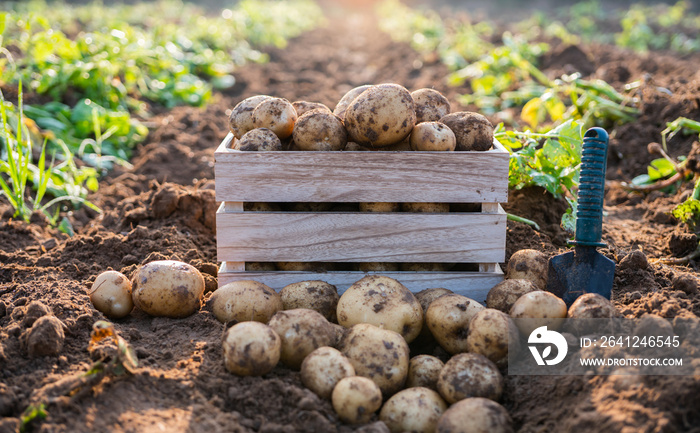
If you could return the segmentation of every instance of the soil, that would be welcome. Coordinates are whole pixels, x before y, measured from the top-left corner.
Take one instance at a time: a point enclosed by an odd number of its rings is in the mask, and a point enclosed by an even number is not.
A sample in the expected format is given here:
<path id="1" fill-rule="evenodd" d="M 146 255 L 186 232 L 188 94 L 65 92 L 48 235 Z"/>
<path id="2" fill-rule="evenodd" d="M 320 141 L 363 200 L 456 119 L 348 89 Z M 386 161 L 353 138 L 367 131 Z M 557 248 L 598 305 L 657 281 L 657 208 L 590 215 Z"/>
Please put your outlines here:
<path id="1" fill-rule="evenodd" d="M 19 418 L 38 389 L 88 370 L 93 361 L 88 346 L 93 322 L 106 318 L 91 306 L 87 292 L 98 273 L 113 268 L 130 276 L 139 265 L 161 259 L 176 259 L 192 264 L 205 275 L 208 291 L 216 289 L 216 252 L 214 176 L 214 150 L 227 133 L 228 110 L 245 97 L 262 94 L 320 102 L 332 107 L 347 90 L 364 83 L 399 82 L 411 90 L 431 86 L 444 93 L 455 107 L 457 95 L 468 90 L 445 85 L 446 68 L 435 59 L 422 57 L 405 44 L 393 42 L 362 15 L 332 16 L 328 25 L 291 40 L 287 49 L 270 49 L 270 64 L 245 66 L 236 73 L 237 84 L 204 109 L 181 107 L 156 115 L 156 127 L 136 152 L 132 169 L 117 168 L 101 181 L 99 192 L 89 198 L 105 212 L 100 215 L 86 209 L 70 214 L 77 235 L 69 237 L 48 226 L 46 219 L 36 214 L 29 225 L 12 219 L 7 202 L 0 202 L 0 417 L 0 432 L 17 430 Z M 109 377 L 87 392 L 50 402 L 46 420 L 33 426 L 31 431 L 52 432 L 132 431 L 243 432 L 307 432 L 388 431 L 381 421 L 354 427 L 340 423 L 329 402 L 320 399 L 301 385 L 299 373 L 280 367 L 260 378 L 240 378 L 225 372 L 219 340 L 226 327 L 205 310 L 184 319 L 153 318 L 138 310 L 113 323 L 117 332 L 134 347 L 140 363 L 134 374 Z M 700 297 L 696 260 L 682 266 L 662 265 L 657 259 L 683 256 L 697 248 L 698 236 L 667 214 L 671 207 L 689 194 L 689 184 L 672 195 L 657 192 L 644 195 L 625 191 L 620 184 L 645 171 L 648 163 L 657 156 L 647 154 L 647 144 L 658 140 L 666 122 L 681 116 L 700 119 L 700 56 L 641 55 L 606 45 L 556 46 L 544 61 L 545 72 L 552 77 L 575 69 L 592 78 L 601 77 L 619 89 L 627 82 L 641 80 L 642 114 L 638 121 L 614 128 L 608 166 L 603 240 L 609 245 L 601 251 L 617 263 L 612 302 L 625 317 L 640 317 L 647 312 L 669 318 L 696 317 L 700 312 Z M 644 377 L 631 388 L 614 376 L 526 377 L 507 376 L 503 404 L 510 413 L 517 431 L 650 432 L 700 431 L 700 377 Z M 566 251 L 567 235 L 558 225 L 567 204 L 533 188 L 511 192 L 507 210 L 537 222 L 541 229 L 508 221 L 507 258 L 518 249 L 534 248 L 550 256 Z M 670 156 L 688 155 L 698 136 L 680 134 L 668 142 Z M 38 345 L 31 342 L 43 339 L 52 344 Z M 50 353 L 36 352 L 41 345 Z"/>

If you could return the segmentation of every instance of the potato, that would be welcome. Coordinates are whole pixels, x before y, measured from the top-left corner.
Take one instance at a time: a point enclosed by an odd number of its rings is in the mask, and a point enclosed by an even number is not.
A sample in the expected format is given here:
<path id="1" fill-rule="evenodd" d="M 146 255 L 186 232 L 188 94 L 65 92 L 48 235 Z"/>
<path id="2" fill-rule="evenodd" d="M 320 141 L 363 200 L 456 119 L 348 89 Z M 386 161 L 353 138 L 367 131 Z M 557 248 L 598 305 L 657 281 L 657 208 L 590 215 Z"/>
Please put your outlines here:
<path id="1" fill-rule="evenodd" d="M 333 206 L 333 203 L 325 202 L 298 202 L 294 203 L 291 203 L 288 207 L 290 211 L 297 212 L 326 212 L 331 210 Z"/>
<path id="2" fill-rule="evenodd" d="M 372 87 L 374 87 L 368 84 L 353 88 L 344 95 L 333 110 L 333 113 L 337 116 L 342 120 L 344 120 L 346 111 L 350 105 L 354 100 L 356 98 L 365 91 Z"/>
<path id="3" fill-rule="evenodd" d="M 113 270 L 102 272 L 97 278 L 89 291 L 89 296 L 93 306 L 109 318 L 114 319 L 122 318 L 128 315 L 133 308 L 132 289 L 129 279 L 121 273 Z"/>
<path id="4" fill-rule="evenodd" d="M 384 395 L 392 395 L 403 387 L 408 372 L 409 354 L 409 349 L 405 340 L 396 332 L 383 329 L 367 323 L 360 323 L 352 327 L 345 335 L 339 345 L 342 353 L 349 359 L 355 370 L 357 375 L 370 378 L 378 385 Z"/>
<path id="5" fill-rule="evenodd" d="M 282 140 L 292 136 L 294 125 L 298 116 L 293 106 L 288 100 L 281 98 L 270 98 L 262 101 L 255 108 L 252 115 L 253 125 L 256 128 L 266 128 L 270 130 L 274 133 Z"/>
<path id="6" fill-rule="evenodd" d="M 347 142 L 346 147 L 345 146 L 344 151 L 368 151 L 371 150 L 354 142 Z"/>
<path id="7" fill-rule="evenodd" d="M 349 140 L 368 147 L 379 148 L 399 143 L 409 135 L 415 124 L 416 117 L 413 101 L 409 92 L 402 86 L 395 84 L 381 84 L 367 90 L 355 98 L 345 113 L 345 124 Z"/>
<path id="8" fill-rule="evenodd" d="M 455 112 L 443 117 L 438 121 L 448 126 L 454 132 L 456 139 L 456 151 L 485 151 L 492 148 L 494 139 L 493 130 L 493 126 L 487 118 L 481 114 L 470 112 Z"/>
<path id="9" fill-rule="evenodd" d="M 514 433 L 513 423 L 506 409 L 499 404 L 489 399 L 476 397 L 462 400 L 456 403 L 444 412 L 437 424 L 436 433 Z"/>
<path id="10" fill-rule="evenodd" d="M 304 385 L 320 397 L 326 399 L 330 399 L 334 388 L 340 380 L 346 377 L 355 376 L 355 371 L 349 360 L 339 351 L 331 347 L 319 347 L 306 357 L 301 365 L 301 380 Z"/>
<path id="11" fill-rule="evenodd" d="M 347 143 L 347 134 L 344 126 L 341 120 L 332 113 L 318 109 L 307 112 L 299 117 L 294 125 L 293 138 L 296 149 L 304 151 L 339 151 L 344 149 Z"/>
<path id="12" fill-rule="evenodd" d="M 414 151 L 454 151 L 456 146 L 456 139 L 454 133 L 446 125 L 439 122 L 423 122 L 415 125 L 410 136 L 410 148 Z"/>
<path id="13" fill-rule="evenodd" d="M 425 313 L 432 302 L 442 296 L 455 293 L 450 290 L 445 288 L 429 288 L 421 291 L 415 294 L 416 299 L 419 301 L 424 312 Z"/>
<path id="14" fill-rule="evenodd" d="M 265 271 L 275 271 L 278 269 L 274 263 L 266 262 L 245 262 L 245 270 L 248 271 L 264 272 Z"/>
<path id="15" fill-rule="evenodd" d="M 393 202 L 360 202 L 359 207 L 361 212 L 398 212 L 400 209 L 400 204 Z"/>
<path id="16" fill-rule="evenodd" d="M 339 298 L 336 287 L 326 282 L 317 280 L 305 281 L 290 284 L 282 288 L 279 293 L 284 310 L 304 308 L 316 311 L 326 318 L 329 321 L 335 321 L 337 305 Z"/>
<path id="17" fill-rule="evenodd" d="M 437 392 L 427 388 L 416 387 L 401 391 L 393 396 L 385 403 L 380 412 L 379 417 L 393 433 L 411 432 L 422 433 L 430 433 L 434 432 L 439 419 L 446 409 L 447 405 Z"/>
<path id="18" fill-rule="evenodd" d="M 506 270 L 506 279 L 523 279 L 531 281 L 538 290 L 545 290 L 547 284 L 548 266 L 548 258 L 541 252 L 530 249 L 524 249 L 515 252 L 509 259 Z"/>
<path id="19" fill-rule="evenodd" d="M 270 326 L 257 322 L 249 321 L 239 323 L 228 329 L 224 335 L 223 342 L 224 362 L 228 371 L 239 376 L 261 376 L 271 371 L 279 362 L 281 351 L 281 340 L 279 336 Z"/>
<path id="20" fill-rule="evenodd" d="M 286 365 L 292 369 L 298 370 L 306 356 L 319 347 L 334 345 L 336 338 L 335 331 L 321 314 L 312 310 L 301 308 L 289 310 L 279 311 L 271 318 L 268 324 L 280 337 L 282 343 L 280 360 Z"/>
<path id="21" fill-rule="evenodd" d="M 443 272 L 449 270 L 449 265 L 444 263 L 424 263 L 411 262 L 407 263 L 400 263 L 400 271 L 415 272 Z"/>
<path id="22" fill-rule="evenodd" d="M 463 353 L 454 356 L 447 362 L 439 374 L 437 385 L 439 394 L 450 404 L 471 397 L 483 397 L 496 401 L 500 399 L 504 385 L 504 380 L 496 365 L 483 355 L 472 353 Z"/>
<path id="23" fill-rule="evenodd" d="M 255 128 L 253 124 L 253 112 L 257 105 L 263 101 L 272 98 L 271 96 L 263 95 L 257 95 L 245 99 L 237 104 L 232 111 L 229 120 L 229 128 L 236 138 L 239 139 L 247 132 Z"/>
<path id="24" fill-rule="evenodd" d="M 394 272 L 399 271 L 399 264 L 391 262 L 361 262 L 357 264 L 357 270 L 364 272 Z"/>
<path id="25" fill-rule="evenodd" d="M 244 210 L 252 212 L 277 212 L 281 211 L 281 207 L 277 203 L 255 202 L 244 202 Z"/>
<path id="26" fill-rule="evenodd" d="M 266 128 L 256 128 L 245 133 L 241 139 L 234 145 L 234 150 L 247 151 L 282 151 L 282 143 L 275 133 Z"/>
<path id="27" fill-rule="evenodd" d="M 432 213 L 438 213 L 449 212 L 449 203 L 429 203 L 407 202 L 401 204 L 401 210 L 404 212 Z"/>
<path id="28" fill-rule="evenodd" d="M 499 368 L 507 365 L 508 357 L 509 341 L 518 341 L 519 336 L 517 328 L 510 317 L 506 314 L 500 311 L 494 309 L 486 308 L 476 314 L 469 323 L 469 326 L 466 344 L 467 350 L 465 351 L 483 355 L 496 364 Z"/>
<path id="29" fill-rule="evenodd" d="M 493 287 L 488 293 L 486 299 L 486 306 L 489 308 L 493 308 L 506 313 L 509 313 L 514 303 L 523 295 L 530 292 L 536 291 L 537 289 L 531 281 L 522 279 L 508 279 L 510 280 L 505 280 Z"/>
<path id="30" fill-rule="evenodd" d="M 334 265 L 331 263 L 309 262 L 276 262 L 275 264 L 278 270 L 285 271 L 292 271 L 315 272 L 322 272 L 332 270 L 334 269 Z"/>
<path id="31" fill-rule="evenodd" d="M 433 89 L 423 88 L 412 92 L 411 95 L 415 105 L 416 117 L 416 123 L 438 121 L 443 117 L 450 113 L 451 109 L 449 101 L 439 92 Z"/>
<path id="32" fill-rule="evenodd" d="M 610 301 L 601 295 L 593 293 L 586 293 L 577 298 L 569 308 L 568 313 L 568 318 L 579 319 L 588 319 L 611 318 L 621 316 Z"/>
<path id="33" fill-rule="evenodd" d="M 339 418 L 343 421 L 350 424 L 358 424 L 367 423 L 376 411 L 381 407 L 382 401 L 382 395 L 380 390 L 373 381 L 365 377 L 356 376 L 352 376 L 341 379 L 334 388 L 332 394 L 332 405 Z"/>
<path id="34" fill-rule="evenodd" d="M 406 388 L 415 387 L 423 387 L 437 390 L 437 384 L 439 376 L 444 364 L 441 360 L 436 357 L 429 355 L 419 355 L 410 359 L 409 364 L 409 368 L 405 386 Z"/>
<path id="35" fill-rule="evenodd" d="M 445 295 L 436 299 L 431 303 L 426 312 L 425 321 L 426 325 L 430 330 L 435 339 L 448 353 L 453 354 L 459 353 L 467 351 L 467 338 L 471 319 L 479 312 L 485 309 L 483 306 L 474 300 L 457 294 Z"/>
<path id="36" fill-rule="evenodd" d="M 389 145 L 384 147 L 378 148 L 371 148 L 370 150 L 376 151 L 393 152 L 402 152 L 411 151 L 410 138 L 410 132 L 404 139 L 397 143 Z"/>
<path id="37" fill-rule="evenodd" d="M 160 316 L 172 318 L 184 318 L 194 313 L 200 308 L 205 286 L 204 278 L 196 268 L 183 262 L 168 260 L 149 262 L 137 270 L 132 278 L 132 298 L 135 305 L 148 314 L 155 316 Z"/>
<path id="38" fill-rule="evenodd" d="M 528 337 L 537 327 L 546 326 L 550 330 L 556 330 L 560 328 L 567 315 L 567 307 L 565 302 L 560 298 L 550 292 L 542 291 L 534 291 L 525 294 L 518 299 L 513 305 L 510 312 L 510 316 L 514 319 L 520 319 L 515 322 L 522 334 Z"/>
<path id="39" fill-rule="evenodd" d="M 282 309 L 282 302 L 279 294 L 265 284 L 251 280 L 239 280 L 227 284 L 221 287 L 213 293 L 209 300 L 214 315 L 220 322 L 227 323 L 233 321 L 239 322 L 252 321 L 267 323 L 273 315 Z"/>
<path id="40" fill-rule="evenodd" d="M 296 112 L 298 117 L 300 117 L 305 113 L 309 111 L 319 109 L 329 113 L 333 112 L 325 105 L 321 103 L 312 102 L 304 101 L 296 101 L 292 103 L 292 105 Z"/>
<path id="41" fill-rule="evenodd" d="M 408 289 L 396 280 L 388 277 L 376 275 L 368 275 L 350 286 L 343 294 L 338 302 L 337 313 L 338 323 L 343 326 L 350 327 L 359 323 L 368 323 L 386 329 L 400 333 L 408 343 L 412 341 L 419 335 L 423 321 L 423 313 L 419 303 Z"/>
<path id="42" fill-rule="evenodd" d="M 340 347 L 340 345 L 343 339 L 349 330 L 346 328 L 336 323 L 331 323 L 331 327 L 332 327 L 335 333 L 335 340 L 332 346 L 335 348 Z"/>

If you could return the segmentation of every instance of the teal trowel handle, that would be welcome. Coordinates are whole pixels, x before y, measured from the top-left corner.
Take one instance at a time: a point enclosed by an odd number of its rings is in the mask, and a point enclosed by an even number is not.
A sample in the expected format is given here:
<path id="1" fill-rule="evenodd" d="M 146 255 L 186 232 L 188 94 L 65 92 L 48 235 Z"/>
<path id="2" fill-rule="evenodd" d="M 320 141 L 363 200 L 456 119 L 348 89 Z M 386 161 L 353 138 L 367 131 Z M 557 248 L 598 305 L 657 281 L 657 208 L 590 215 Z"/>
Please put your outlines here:
<path id="1" fill-rule="evenodd" d="M 578 246 L 588 246 L 595 247 L 606 245 L 601 242 L 602 232 L 602 223 L 604 196 L 605 176 L 608 146 L 608 133 L 603 129 L 595 126 L 586 132 L 583 139 L 582 160 L 579 180 L 578 201 L 575 240 L 569 243 Z"/>

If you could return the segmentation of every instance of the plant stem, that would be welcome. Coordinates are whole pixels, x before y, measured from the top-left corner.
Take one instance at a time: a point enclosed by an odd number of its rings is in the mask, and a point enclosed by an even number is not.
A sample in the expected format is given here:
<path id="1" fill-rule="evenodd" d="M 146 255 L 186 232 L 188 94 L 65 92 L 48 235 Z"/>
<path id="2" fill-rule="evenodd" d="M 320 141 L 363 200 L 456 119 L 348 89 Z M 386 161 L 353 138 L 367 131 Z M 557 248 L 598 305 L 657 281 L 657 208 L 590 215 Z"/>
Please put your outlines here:
<path id="1" fill-rule="evenodd" d="M 527 224 L 535 228 L 535 230 L 540 231 L 540 229 L 539 225 L 535 222 L 531 220 L 509 213 L 507 213 L 507 219 L 510 220 Z"/>

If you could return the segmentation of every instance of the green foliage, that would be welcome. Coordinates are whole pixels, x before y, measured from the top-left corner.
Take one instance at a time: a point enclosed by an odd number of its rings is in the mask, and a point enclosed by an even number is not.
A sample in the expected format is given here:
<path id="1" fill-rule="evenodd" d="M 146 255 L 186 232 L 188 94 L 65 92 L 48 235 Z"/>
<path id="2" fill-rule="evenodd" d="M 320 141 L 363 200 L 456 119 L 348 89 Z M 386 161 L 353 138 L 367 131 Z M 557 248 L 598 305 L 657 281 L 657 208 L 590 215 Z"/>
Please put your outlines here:
<path id="1" fill-rule="evenodd" d="M 676 206 L 672 211 L 672 215 L 679 220 L 687 225 L 694 231 L 700 223 L 700 179 L 698 179 L 694 187 L 693 194 L 682 203 Z"/>
<path id="2" fill-rule="evenodd" d="M 664 179 L 676 174 L 676 169 L 673 163 L 664 158 L 660 158 L 653 160 L 647 168 L 647 174 L 639 175 L 632 180 L 632 184 L 640 186 L 645 185 L 650 185 L 662 179 Z"/>
<path id="3" fill-rule="evenodd" d="M 29 406 L 24 412 L 20 418 L 20 432 L 23 433 L 27 432 L 35 422 L 40 421 L 45 419 L 48 415 L 45 404 L 42 403 L 36 406 Z"/>

